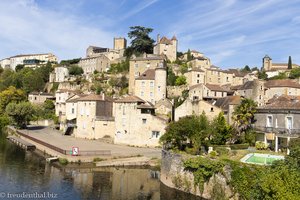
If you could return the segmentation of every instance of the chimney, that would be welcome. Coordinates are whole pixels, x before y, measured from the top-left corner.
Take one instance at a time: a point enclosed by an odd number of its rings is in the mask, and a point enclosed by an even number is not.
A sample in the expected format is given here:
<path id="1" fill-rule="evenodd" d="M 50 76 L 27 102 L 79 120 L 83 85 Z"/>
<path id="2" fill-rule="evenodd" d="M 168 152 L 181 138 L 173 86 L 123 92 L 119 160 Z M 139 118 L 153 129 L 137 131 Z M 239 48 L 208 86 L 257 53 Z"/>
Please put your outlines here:
<path id="1" fill-rule="evenodd" d="M 160 40 L 160 34 L 158 34 L 157 37 L 157 44 L 159 44 Z"/>

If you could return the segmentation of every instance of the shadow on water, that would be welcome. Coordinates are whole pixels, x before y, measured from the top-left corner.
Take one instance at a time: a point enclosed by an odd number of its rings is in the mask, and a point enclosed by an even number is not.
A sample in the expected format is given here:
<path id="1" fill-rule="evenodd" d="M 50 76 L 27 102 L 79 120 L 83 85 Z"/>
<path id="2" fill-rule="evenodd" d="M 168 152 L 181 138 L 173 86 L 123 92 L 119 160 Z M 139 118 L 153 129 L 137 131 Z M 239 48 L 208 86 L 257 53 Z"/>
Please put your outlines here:
<path id="1" fill-rule="evenodd" d="M 44 158 L 35 152 L 27 152 L 15 145 L 7 141 L 5 135 L 0 133 L 0 186 L 1 192 L 20 193 L 24 192 L 29 193 L 38 193 L 49 192 L 57 195 L 57 199 L 64 199 L 68 200 L 85 199 L 118 200 L 200 200 L 200 198 L 181 192 L 171 189 L 160 183 L 159 179 L 160 173 L 158 171 L 147 168 L 99 168 L 83 165 L 71 165 L 64 167 L 59 167 L 46 163 Z"/>

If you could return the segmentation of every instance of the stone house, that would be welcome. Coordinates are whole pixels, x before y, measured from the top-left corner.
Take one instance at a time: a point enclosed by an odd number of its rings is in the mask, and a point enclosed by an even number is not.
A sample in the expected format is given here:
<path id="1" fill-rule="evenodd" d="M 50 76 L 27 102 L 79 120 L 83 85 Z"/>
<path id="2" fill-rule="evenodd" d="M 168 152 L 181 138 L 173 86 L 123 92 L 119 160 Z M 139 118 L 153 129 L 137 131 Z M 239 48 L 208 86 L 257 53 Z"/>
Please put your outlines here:
<path id="1" fill-rule="evenodd" d="M 199 53 L 194 53 L 192 50 L 191 52 L 192 57 L 193 55 L 193 60 L 192 60 L 188 62 L 187 61 L 188 66 L 192 66 L 190 67 L 195 68 L 206 69 L 209 68 L 211 66 L 211 62 L 209 58 L 205 57 L 203 54 Z M 185 57 L 187 57 L 186 55 L 185 53 Z"/>
<path id="2" fill-rule="evenodd" d="M 241 100 L 241 96 L 235 95 L 237 96 L 229 96 L 222 98 L 217 99 L 214 103 L 214 105 L 222 110 L 226 119 L 229 124 L 233 124 L 232 117 L 232 115 L 236 106 L 240 104 Z"/>
<path id="3" fill-rule="evenodd" d="M 148 146 L 152 147 L 159 146 L 159 138 L 164 134 L 166 125 L 168 121 L 155 115 L 155 107 L 151 103 L 147 102 L 136 96 L 128 96 L 121 99 L 115 101 L 115 117 L 116 127 L 115 138 L 114 142 L 117 144 L 123 144 L 139 146 Z"/>
<path id="4" fill-rule="evenodd" d="M 265 83 L 265 90 L 266 88 L 265 95 L 265 99 L 268 100 L 274 97 L 275 96 L 287 95 L 294 96 L 300 96 L 300 85 L 298 81 L 294 80 L 287 79 L 285 80 L 270 80 Z"/>
<path id="5" fill-rule="evenodd" d="M 175 110 L 175 121 L 178 121 L 180 118 L 191 115 L 201 115 L 204 111 L 209 120 L 211 120 L 217 116 L 217 115 L 223 110 L 218 107 L 206 101 L 202 100 L 192 100 L 188 98 L 178 107 Z"/>
<path id="6" fill-rule="evenodd" d="M 71 90 L 63 89 L 59 90 L 57 90 L 55 94 L 55 113 L 57 117 L 58 115 L 60 123 L 63 124 L 64 124 L 66 120 L 66 102 L 69 98 L 75 94 L 81 93 L 80 92 Z"/>
<path id="7" fill-rule="evenodd" d="M 166 56 L 168 60 L 169 60 L 172 62 L 176 61 L 177 57 L 177 50 L 178 42 L 176 37 L 174 36 L 170 39 L 169 39 L 165 37 L 160 38 L 159 34 L 157 37 L 157 42 L 154 47 L 153 52 L 154 54 L 158 55 L 162 55 L 162 54 Z"/>
<path id="8" fill-rule="evenodd" d="M 300 136 L 300 96 L 292 96 L 282 95 L 280 96 L 276 96 L 269 100 L 266 105 L 257 108 L 257 111 L 255 115 L 256 123 L 255 121 L 254 128 L 261 133 L 257 135 L 257 139 L 266 143 L 270 145 L 274 143 L 275 152 L 286 149 L 289 154 L 289 150 L 287 149 L 289 141 Z"/>
<path id="9" fill-rule="evenodd" d="M 54 68 L 54 72 L 50 73 L 50 76 L 49 81 L 51 82 L 55 82 L 60 83 L 68 81 L 69 77 L 70 77 L 69 73 L 69 69 L 65 66 L 58 66 Z"/>
<path id="10" fill-rule="evenodd" d="M 162 99 L 166 98 L 166 79 L 167 77 L 166 68 L 162 67 L 158 67 L 154 69 L 149 69 L 147 70 L 138 77 L 135 79 L 135 83 L 134 94 L 135 95 L 141 98 L 154 104 L 158 101 Z"/>
<path id="11" fill-rule="evenodd" d="M 205 84 L 206 79 L 206 75 L 205 71 L 199 68 L 191 68 L 193 69 L 189 69 L 184 75 L 186 78 L 187 85 L 192 86 L 192 85 L 201 84 Z"/>
<path id="12" fill-rule="evenodd" d="M 89 75 L 94 73 L 94 71 L 102 72 L 106 72 L 110 67 L 110 59 L 109 59 L 104 55 L 97 55 L 99 56 L 92 57 L 88 57 L 84 58 L 79 61 L 78 66 L 82 68 L 84 72 L 85 75 Z"/>
<path id="13" fill-rule="evenodd" d="M 232 87 L 233 90 L 235 90 L 235 95 L 237 95 L 242 96 L 242 97 L 251 99 L 258 103 L 258 106 L 263 105 L 264 105 L 266 100 L 265 95 L 266 91 L 265 86 L 265 81 L 264 81 L 257 79 L 253 81 L 248 81 L 243 84 L 238 86 Z"/>
<path id="14" fill-rule="evenodd" d="M 28 101 L 35 104 L 42 104 L 47 100 L 55 100 L 55 96 L 52 94 L 40 92 L 32 92 L 28 94 Z"/>
<path id="15" fill-rule="evenodd" d="M 167 116 L 172 117 L 173 108 L 173 104 L 169 99 L 165 98 L 166 99 L 162 99 L 158 101 L 155 105 L 155 113 L 158 114 Z"/>
<path id="16" fill-rule="evenodd" d="M 115 123 L 113 113 L 113 99 L 103 94 L 99 95 L 91 94 L 78 98 L 77 101 L 77 109 L 76 124 L 75 137 L 80 138 L 93 139 L 97 139 L 105 137 L 109 137 L 113 138 L 115 129 Z"/>
<path id="17" fill-rule="evenodd" d="M 141 57 L 134 57 L 130 59 L 129 79 L 129 86 L 128 90 L 129 94 L 133 95 L 135 91 L 135 85 L 136 87 L 135 80 L 135 79 L 141 76 L 146 70 L 151 69 L 162 68 L 166 68 L 166 64 L 163 56 L 161 56 L 150 54 L 145 54 Z M 162 88 L 162 91 L 166 90 Z"/>
<path id="18" fill-rule="evenodd" d="M 232 95 L 233 92 L 222 86 L 214 84 L 197 84 L 190 87 L 189 88 L 189 99 L 194 100 L 200 100 L 204 99 L 205 100 L 209 100 L 216 99 L 228 96 L 228 95 Z"/>

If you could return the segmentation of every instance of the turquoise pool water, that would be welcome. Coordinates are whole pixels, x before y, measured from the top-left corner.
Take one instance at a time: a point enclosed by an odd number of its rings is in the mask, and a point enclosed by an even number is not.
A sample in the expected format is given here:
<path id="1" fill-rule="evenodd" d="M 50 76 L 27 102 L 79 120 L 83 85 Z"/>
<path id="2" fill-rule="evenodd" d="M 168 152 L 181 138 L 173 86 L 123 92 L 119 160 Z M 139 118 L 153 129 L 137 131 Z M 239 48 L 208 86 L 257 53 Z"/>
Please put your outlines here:
<path id="1" fill-rule="evenodd" d="M 270 165 L 276 160 L 280 160 L 284 159 L 284 156 L 280 156 L 276 155 L 265 154 L 251 153 L 252 154 L 248 154 L 240 160 L 243 161 L 241 162 L 253 164 L 266 165 Z"/>

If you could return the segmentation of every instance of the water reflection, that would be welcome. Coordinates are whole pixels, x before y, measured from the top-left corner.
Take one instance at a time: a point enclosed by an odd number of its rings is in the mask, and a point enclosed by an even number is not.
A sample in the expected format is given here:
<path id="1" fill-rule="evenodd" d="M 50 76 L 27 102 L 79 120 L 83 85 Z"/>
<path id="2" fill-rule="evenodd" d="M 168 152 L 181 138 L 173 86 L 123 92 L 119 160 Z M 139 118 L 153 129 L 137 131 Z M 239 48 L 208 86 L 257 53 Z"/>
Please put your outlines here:
<path id="1" fill-rule="evenodd" d="M 15 145 L 7 141 L 4 135 L 0 133 L 0 192 L 20 193 L 24 192 L 28 193 L 39 192 L 37 193 L 49 192 L 57 194 L 58 199 L 68 199 L 72 200 L 81 199 L 121 200 L 167 200 L 171 199 L 178 200 L 196 200 L 196 197 L 170 189 L 159 182 L 159 171 L 148 169 L 126 168 L 96 168 L 84 165 L 68 166 L 63 168 L 45 163 L 45 159 L 34 152 L 27 152 Z"/>

